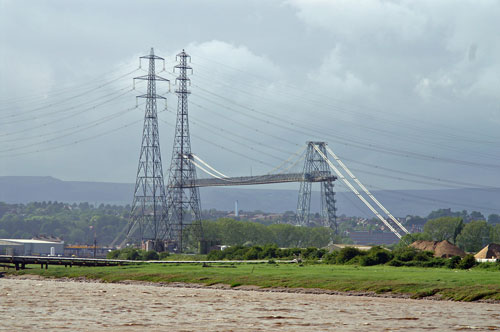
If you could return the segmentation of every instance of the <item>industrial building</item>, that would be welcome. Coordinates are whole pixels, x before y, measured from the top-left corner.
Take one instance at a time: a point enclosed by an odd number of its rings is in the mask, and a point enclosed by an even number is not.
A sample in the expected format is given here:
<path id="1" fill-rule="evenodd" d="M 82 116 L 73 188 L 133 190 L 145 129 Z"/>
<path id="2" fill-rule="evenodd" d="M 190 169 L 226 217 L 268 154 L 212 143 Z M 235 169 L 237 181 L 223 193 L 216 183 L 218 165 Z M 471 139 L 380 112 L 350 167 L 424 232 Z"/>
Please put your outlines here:
<path id="1" fill-rule="evenodd" d="M 33 255 L 40 256 L 56 256 L 64 254 L 64 241 L 58 242 L 42 240 L 28 239 L 0 239 L 0 254 L 5 255 L 20 255 L 29 256 Z"/>

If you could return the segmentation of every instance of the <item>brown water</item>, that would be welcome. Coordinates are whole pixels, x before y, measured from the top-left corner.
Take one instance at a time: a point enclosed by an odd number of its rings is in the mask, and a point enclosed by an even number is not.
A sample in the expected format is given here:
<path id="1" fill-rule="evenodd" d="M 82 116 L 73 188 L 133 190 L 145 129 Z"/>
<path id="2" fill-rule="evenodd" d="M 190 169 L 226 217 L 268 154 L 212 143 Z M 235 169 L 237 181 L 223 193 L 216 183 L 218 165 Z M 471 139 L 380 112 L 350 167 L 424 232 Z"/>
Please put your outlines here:
<path id="1" fill-rule="evenodd" d="M 500 330 L 500 304 L 494 304 L 364 297 L 335 295 L 264 292 L 237 290 L 203 289 L 164 287 L 136 284 L 115 284 L 7 279 L 0 279 L 0 331 L 142 331 L 146 330 L 155 331 L 358 331 L 483 331 Z"/>

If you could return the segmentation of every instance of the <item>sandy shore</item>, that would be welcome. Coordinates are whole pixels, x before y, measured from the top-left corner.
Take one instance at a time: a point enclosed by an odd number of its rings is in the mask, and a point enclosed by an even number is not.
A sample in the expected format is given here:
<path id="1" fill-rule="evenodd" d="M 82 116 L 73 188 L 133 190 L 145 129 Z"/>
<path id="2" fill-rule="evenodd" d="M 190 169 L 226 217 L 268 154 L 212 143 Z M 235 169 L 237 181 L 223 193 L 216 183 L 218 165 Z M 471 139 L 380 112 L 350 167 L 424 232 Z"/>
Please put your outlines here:
<path id="1" fill-rule="evenodd" d="M 163 286 L 132 282 L 124 284 L 111 284 L 95 282 L 59 281 L 30 277 L 28 279 L 10 278 L 0 278 L 0 331 L 136 331 L 148 329 L 154 331 L 357 331 L 462 331 L 466 330 L 485 331 L 500 330 L 500 304 L 452 302 L 323 294 L 287 293 L 278 291 L 232 290 L 212 288 L 208 289 L 193 285 L 186 287 L 180 284 Z"/>

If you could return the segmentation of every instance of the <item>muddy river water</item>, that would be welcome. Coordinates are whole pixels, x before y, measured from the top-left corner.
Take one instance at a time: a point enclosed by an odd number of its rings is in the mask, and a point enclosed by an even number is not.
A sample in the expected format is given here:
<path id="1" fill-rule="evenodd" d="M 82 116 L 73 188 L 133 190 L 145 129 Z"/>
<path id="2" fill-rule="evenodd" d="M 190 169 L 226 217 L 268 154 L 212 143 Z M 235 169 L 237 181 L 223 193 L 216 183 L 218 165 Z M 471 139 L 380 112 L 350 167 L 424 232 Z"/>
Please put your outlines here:
<path id="1" fill-rule="evenodd" d="M 455 302 L 317 294 L 311 294 L 172 287 L 162 287 L 140 284 L 111 284 L 88 282 L 37 280 L 24 280 L 1 278 L 0 283 L 0 331 L 218 331 L 430 331 L 483 331 L 500 330 L 500 304 L 476 303 L 459 303 Z"/>

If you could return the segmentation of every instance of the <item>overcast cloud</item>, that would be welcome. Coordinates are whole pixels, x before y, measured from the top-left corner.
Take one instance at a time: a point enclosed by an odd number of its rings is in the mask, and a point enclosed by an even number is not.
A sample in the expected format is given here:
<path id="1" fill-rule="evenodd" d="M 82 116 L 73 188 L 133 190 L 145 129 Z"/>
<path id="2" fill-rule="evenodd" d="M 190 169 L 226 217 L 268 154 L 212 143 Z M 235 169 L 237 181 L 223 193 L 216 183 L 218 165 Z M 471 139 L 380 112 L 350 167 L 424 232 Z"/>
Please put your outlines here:
<path id="1" fill-rule="evenodd" d="M 67 180 L 122 182 L 134 182 L 141 140 L 143 108 L 128 110 L 136 105 L 135 96 L 144 92 L 144 83 L 131 92 L 133 76 L 144 75 L 144 70 L 137 70 L 139 57 L 154 47 L 157 54 L 166 58 L 166 71 L 160 74 L 174 82 L 175 54 L 184 48 L 192 57 L 192 91 L 190 108 L 193 152 L 224 173 L 234 175 L 265 173 L 293 153 L 308 140 L 324 140 L 352 167 L 364 182 L 377 188 L 445 188 L 445 184 L 433 179 L 431 185 L 406 181 L 400 179 L 428 180 L 407 173 L 480 185 L 500 186 L 500 135 L 497 130 L 500 123 L 500 1 L 435 0 L 403 1 L 376 0 L 202 1 L 0 1 L 0 175 L 48 175 Z M 160 113 L 160 133 L 165 173 L 170 162 L 177 97 L 168 93 L 168 110 Z M 158 83 L 158 93 L 165 93 L 169 86 Z M 99 88 L 104 83 L 128 73 L 125 77 Z M 390 172 L 383 168 L 394 169 L 403 173 Z"/>

